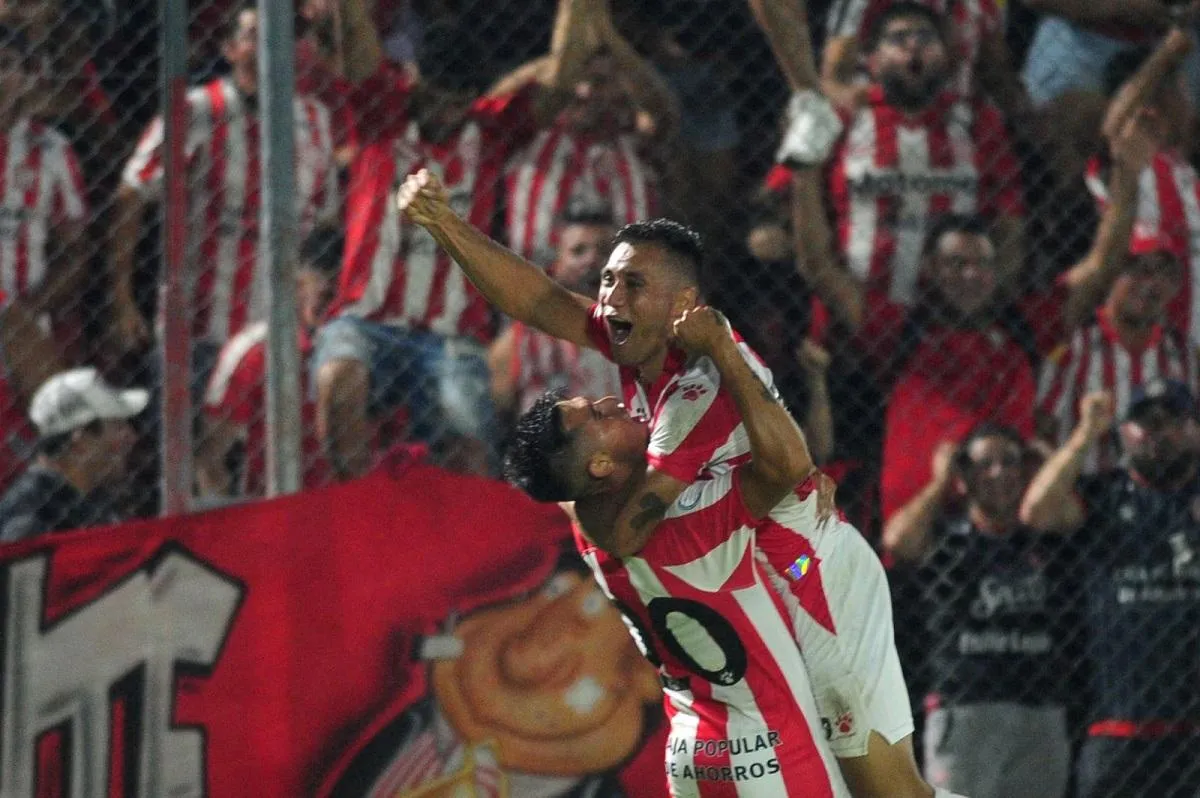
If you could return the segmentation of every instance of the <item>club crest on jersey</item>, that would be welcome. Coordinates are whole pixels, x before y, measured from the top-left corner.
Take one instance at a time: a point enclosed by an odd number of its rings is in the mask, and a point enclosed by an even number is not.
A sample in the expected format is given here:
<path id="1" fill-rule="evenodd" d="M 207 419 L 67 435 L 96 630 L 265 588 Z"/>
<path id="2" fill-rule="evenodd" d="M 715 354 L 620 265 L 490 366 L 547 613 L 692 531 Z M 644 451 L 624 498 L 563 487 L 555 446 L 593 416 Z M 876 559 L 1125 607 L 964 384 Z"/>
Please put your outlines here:
<path id="1" fill-rule="evenodd" d="M 695 488 L 685 491 L 678 500 L 678 505 L 680 509 L 685 511 L 693 509 L 699 504 L 701 496 L 701 489 Z"/>
<path id="2" fill-rule="evenodd" d="M 680 387 L 680 391 L 684 400 L 689 402 L 693 402 L 706 395 L 708 391 L 706 387 L 699 383 L 692 383 Z"/>

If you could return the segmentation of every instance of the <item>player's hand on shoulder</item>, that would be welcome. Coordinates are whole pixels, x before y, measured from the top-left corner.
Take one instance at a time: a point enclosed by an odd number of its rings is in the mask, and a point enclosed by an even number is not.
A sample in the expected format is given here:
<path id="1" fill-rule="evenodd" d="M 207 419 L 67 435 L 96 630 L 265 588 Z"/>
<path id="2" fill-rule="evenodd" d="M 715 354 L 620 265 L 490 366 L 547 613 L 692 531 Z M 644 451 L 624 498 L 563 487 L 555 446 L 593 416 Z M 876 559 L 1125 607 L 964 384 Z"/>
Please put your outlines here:
<path id="1" fill-rule="evenodd" d="M 424 168 L 407 177 L 397 193 L 396 198 L 397 209 L 415 223 L 425 226 L 435 223 L 441 214 L 451 212 L 447 193 L 436 175 Z"/>
<path id="2" fill-rule="evenodd" d="M 673 322 L 673 332 L 676 342 L 690 353 L 702 355 L 712 355 L 719 347 L 732 341 L 727 322 L 723 314 L 708 306 L 699 306 L 685 311 Z"/>

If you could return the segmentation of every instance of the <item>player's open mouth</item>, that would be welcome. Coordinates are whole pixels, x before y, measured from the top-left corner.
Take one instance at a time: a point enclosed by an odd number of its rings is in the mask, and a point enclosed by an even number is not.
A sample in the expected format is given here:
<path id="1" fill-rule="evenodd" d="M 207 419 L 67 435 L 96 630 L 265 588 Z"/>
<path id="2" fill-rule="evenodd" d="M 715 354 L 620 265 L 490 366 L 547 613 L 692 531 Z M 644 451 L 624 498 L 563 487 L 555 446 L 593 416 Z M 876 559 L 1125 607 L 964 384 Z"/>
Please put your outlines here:
<path id="1" fill-rule="evenodd" d="M 629 338 L 632 332 L 632 323 L 609 316 L 607 320 L 609 327 L 611 339 L 615 345 L 623 345 Z"/>

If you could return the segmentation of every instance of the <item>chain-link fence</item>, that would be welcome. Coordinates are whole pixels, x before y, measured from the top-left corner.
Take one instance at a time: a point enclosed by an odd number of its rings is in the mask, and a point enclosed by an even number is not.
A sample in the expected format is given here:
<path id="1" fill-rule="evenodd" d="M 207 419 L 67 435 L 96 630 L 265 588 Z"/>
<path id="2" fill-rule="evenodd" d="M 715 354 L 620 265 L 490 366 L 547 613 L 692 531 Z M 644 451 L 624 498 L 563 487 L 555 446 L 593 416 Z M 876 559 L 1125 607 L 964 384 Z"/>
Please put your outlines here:
<path id="1" fill-rule="evenodd" d="M 708 243 L 703 290 L 768 363 L 821 468 L 839 481 L 839 505 L 882 553 L 892 572 L 896 630 L 920 723 L 916 749 L 928 779 L 970 795 L 1195 796 L 1200 788 L 1200 594 L 1195 355 L 1200 319 L 1192 277 L 1200 226 L 1192 115 L 1200 79 L 1191 4 L 1090 5 L 1078 2 L 813 0 L 807 8 L 782 0 L 468 2 L 464 0 L 296 0 L 295 199 L 305 487 L 366 474 L 398 447 L 427 446 L 432 459 L 452 469 L 493 476 L 515 416 L 551 386 L 591 395 L 620 393 L 618 374 L 602 357 L 505 318 L 477 292 L 434 239 L 395 208 L 396 187 L 421 167 L 440 176 L 454 211 L 581 294 L 595 295 L 616 228 L 662 214 L 694 225 Z M 37 516 L 8 536 L 154 514 L 160 509 L 162 370 L 164 208 L 184 214 L 178 254 L 189 275 L 185 314 L 191 340 L 194 506 L 265 496 L 267 294 L 260 240 L 259 22 L 254 5 L 222 0 L 189 3 L 189 90 L 169 141 L 160 111 L 158 9 L 146 0 L 9 0 L 0 3 L 0 163 L 3 380 L 0 514 Z M 29 402 L 54 373 L 83 366 L 149 394 L 117 394 L 79 373 Z M 164 164 L 171 146 L 183 160 L 174 194 Z"/>

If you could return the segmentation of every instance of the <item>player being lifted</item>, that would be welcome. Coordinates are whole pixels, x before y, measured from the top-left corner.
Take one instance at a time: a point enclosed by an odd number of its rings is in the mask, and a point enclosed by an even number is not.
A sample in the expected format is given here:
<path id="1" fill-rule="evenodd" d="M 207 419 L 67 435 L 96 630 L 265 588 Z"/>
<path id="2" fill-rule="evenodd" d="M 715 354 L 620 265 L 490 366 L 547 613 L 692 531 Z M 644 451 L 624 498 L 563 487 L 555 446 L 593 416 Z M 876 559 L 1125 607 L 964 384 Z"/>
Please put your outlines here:
<path id="1" fill-rule="evenodd" d="M 624 613 L 642 652 L 659 670 L 671 730 L 667 748 L 667 775 L 673 797 L 714 796 L 850 796 L 820 723 L 806 666 L 794 641 L 787 606 L 771 582 L 776 570 L 757 558 L 759 530 L 774 523 L 766 517 L 809 476 L 813 465 L 800 429 L 747 362 L 720 315 L 707 307 L 685 312 L 674 327 L 678 342 L 692 355 L 714 365 L 745 424 L 751 460 L 711 478 L 698 481 L 683 492 L 637 557 L 615 558 L 576 529 L 576 544 L 604 591 Z M 543 395 L 520 420 L 505 468 L 509 478 L 537 496 L 560 491 L 562 483 L 589 486 L 576 507 L 587 530 L 605 527 L 646 472 L 647 425 L 632 418 L 613 396 L 595 402 L 554 392 Z"/>
<path id="2" fill-rule="evenodd" d="M 696 234 L 665 219 L 623 228 L 603 275 L 598 304 L 558 286 L 541 271 L 453 215 L 436 180 L 422 172 L 407 179 L 398 196 L 398 206 L 433 235 L 495 306 L 515 319 L 581 346 L 597 348 L 621 366 L 625 404 L 634 418 L 651 423 L 646 473 L 629 492 L 610 529 L 588 529 L 589 536 L 613 557 L 633 556 L 645 546 L 658 522 L 703 470 L 747 455 L 748 439 L 733 401 L 713 368 L 694 373 L 684 353 L 671 346 L 672 322 L 698 302 L 697 275 L 702 252 Z M 793 635 L 800 643 L 822 713 L 830 725 L 833 748 L 855 796 L 932 796 L 935 791 L 920 779 L 912 752 L 912 717 L 892 638 L 890 603 L 880 563 L 858 533 L 816 535 L 815 529 L 794 529 L 791 534 L 809 541 L 814 553 L 796 567 L 796 581 L 782 577 L 776 587 L 793 620 Z M 545 500 L 571 500 L 593 487 L 577 475 L 561 474 L 575 481 L 536 497 Z M 597 461 L 601 478 L 619 462 L 610 456 Z M 743 344 L 742 353 L 757 361 Z"/>
<path id="3" fill-rule="evenodd" d="M 630 557 L 642 550 L 671 506 L 702 472 L 741 461 L 750 449 L 735 403 L 709 359 L 690 363 L 684 352 L 671 345 L 673 321 L 698 303 L 697 273 L 702 252 L 697 234 L 666 219 L 627 226 L 616 236 L 616 246 L 604 270 L 598 304 L 562 288 L 542 272 L 454 215 L 437 180 L 421 171 L 402 185 L 397 202 L 413 221 L 426 227 L 493 304 L 513 318 L 581 346 L 596 348 L 620 365 L 625 404 L 634 418 L 650 423 L 645 473 L 627 493 L 609 529 L 587 529 L 590 538 L 613 557 Z M 777 541 L 806 541 L 812 552 L 795 567 L 795 580 L 778 573 L 775 587 L 792 620 L 792 633 L 801 646 L 823 718 L 830 723 L 831 746 L 856 797 L 934 796 L 934 790 L 921 780 L 911 750 L 912 716 L 892 637 L 890 602 L 881 564 L 856 530 L 840 522 L 826 534 L 817 534 L 813 499 L 787 517 L 792 531 L 774 536 Z M 567 502 L 603 488 L 594 483 L 630 470 L 630 464 L 604 451 L 581 472 L 555 468 L 545 488 L 534 488 L 536 499 Z M 770 382 L 769 373 L 743 343 L 738 350 Z"/>

